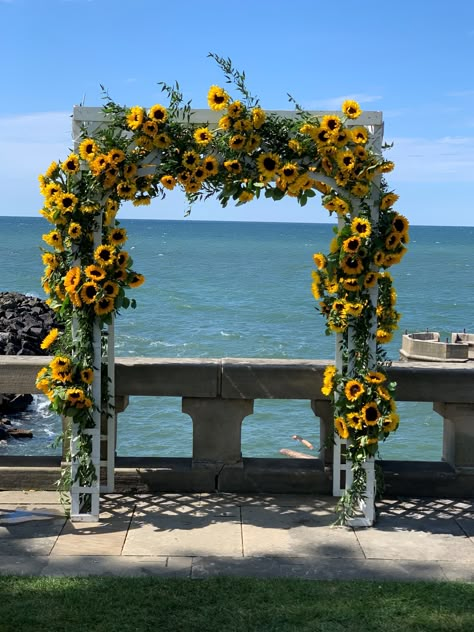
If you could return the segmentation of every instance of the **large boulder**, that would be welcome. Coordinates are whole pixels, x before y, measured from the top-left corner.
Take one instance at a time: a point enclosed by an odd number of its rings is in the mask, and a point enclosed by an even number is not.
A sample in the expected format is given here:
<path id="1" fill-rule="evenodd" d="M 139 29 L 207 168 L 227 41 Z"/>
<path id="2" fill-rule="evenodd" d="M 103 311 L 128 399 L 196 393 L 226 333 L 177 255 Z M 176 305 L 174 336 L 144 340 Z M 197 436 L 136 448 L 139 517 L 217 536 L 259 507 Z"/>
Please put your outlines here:
<path id="1" fill-rule="evenodd" d="M 56 324 L 54 313 L 42 299 L 14 292 L 0 292 L 0 355 L 47 355 L 46 351 L 42 350 L 40 345 L 43 339 Z M 10 414 L 24 411 L 32 401 L 32 395 L 0 394 L 0 412 Z"/>

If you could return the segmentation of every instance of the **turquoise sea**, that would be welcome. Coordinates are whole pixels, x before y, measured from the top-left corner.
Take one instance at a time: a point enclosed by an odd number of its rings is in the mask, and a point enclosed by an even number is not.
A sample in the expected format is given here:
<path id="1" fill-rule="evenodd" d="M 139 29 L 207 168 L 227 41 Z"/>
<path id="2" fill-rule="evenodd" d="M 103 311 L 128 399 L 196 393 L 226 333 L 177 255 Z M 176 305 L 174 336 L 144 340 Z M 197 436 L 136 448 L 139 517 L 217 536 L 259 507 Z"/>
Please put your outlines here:
<path id="1" fill-rule="evenodd" d="M 123 312 L 116 322 L 116 356 L 187 357 L 334 358 L 334 337 L 325 336 L 323 318 L 316 312 L 310 289 L 313 252 L 326 251 L 333 232 L 330 224 L 182 221 L 122 220 L 129 233 L 128 249 L 134 260 L 134 268 L 146 276 L 146 284 L 133 291 L 139 308 Z M 398 295 L 398 308 L 403 314 L 399 332 L 388 347 L 389 358 L 398 360 L 402 333 L 428 329 L 449 337 L 452 331 L 474 331 L 474 227 L 413 227 L 409 252 L 401 264 L 391 269 Z M 118 455 L 191 456 L 191 419 L 181 412 L 180 398 L 134 398 L 119 419 Z M 313 414 L 307 401 L 255 401 L 255 413 L 243 423 L 243 456 L 278 456 L 281 448 L 302 449 L 291 438 L 295 433 L 319 446 L 319 421 Z M 0 291 L 16 291 L 43 296 L 39 280 L 43 270 L 40 257 L 41 235 L 49 229 L 43 218 L 0 217 L 1 253 Z M 401 429 L 380 448 L 384 458 L 439 460 L 441 448 L 442 422 L 429 404 L 400 403 Z M 58 420 L 48 412 L 46 402 L 37 397 L 31 409 L 13 422 L 33 428 L 34 439 L 0 444 L 0 454 L 54 454 L 50 444 L 59 427 Z"/>

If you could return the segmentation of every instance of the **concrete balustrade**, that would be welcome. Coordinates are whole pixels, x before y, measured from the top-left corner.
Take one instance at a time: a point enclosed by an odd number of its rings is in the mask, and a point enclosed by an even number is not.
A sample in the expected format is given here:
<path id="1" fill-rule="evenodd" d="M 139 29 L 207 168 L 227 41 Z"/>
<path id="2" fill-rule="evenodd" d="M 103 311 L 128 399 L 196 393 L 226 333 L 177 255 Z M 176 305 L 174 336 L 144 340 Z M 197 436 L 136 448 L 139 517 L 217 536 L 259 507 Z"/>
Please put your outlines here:
<path id="1" fill-rule="evenodd" d="M 253 413 L 254 401 L 260 399 L 306 399 L 320 422 L 320 434 L 322 446 L 332 435 L 332 407 L 330 401 L 321 395 L 323 372 L 329 361 L 230 358 L 212 359 L 118 358 L 116 362 L 116 415 L 120 429 L 120 413 L 126 408 L 129 396 L 177 396 L 182 398 L 182 411 L 190 416 L 193 427 L 193 458 L 116 457 L 116 479 L 118 489 L 177 491 L 214 491 L 331 493 L 332 449 L 326 445 L 317 459 L 273 459 L 241 458 L 241 430 L 244 419 Z M 451 363 L 395 362 L 388 369 L 389 379 L 397 382 L 397 401 L 433 402 L 435 411 L 444 418 L 444 430 L 439 462 L 416 461 L 381 461 L 385 476 L 386 494 L 402 494 L 464 497 L 474 495 L 474 362 Z M 59 457 L 0 457 L 0 490 L 49 486 L 58 477 Z M 44 357 L 2 356 L 0 360 L 0 392 L 37 393 L 34 384 L 37 371 L 50 360 Z"/>

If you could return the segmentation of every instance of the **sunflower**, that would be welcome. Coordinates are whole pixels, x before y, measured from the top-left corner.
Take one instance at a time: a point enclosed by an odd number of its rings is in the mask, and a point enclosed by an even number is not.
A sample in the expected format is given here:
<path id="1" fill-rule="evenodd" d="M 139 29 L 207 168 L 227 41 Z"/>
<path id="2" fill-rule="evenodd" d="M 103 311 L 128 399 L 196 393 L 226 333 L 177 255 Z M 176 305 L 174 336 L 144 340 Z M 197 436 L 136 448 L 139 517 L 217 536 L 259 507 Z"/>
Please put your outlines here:
<path id="1" fill-rule="evenodd" d="M 352 138 L 352 134 L 351 130 L 347 129 L 339 129 L 338 131 L 334 132 L 333 136 L 333 140 L 334 144 L 338 149 L 343 147 L 353 140 Z M 333 148 L 327 148 L 332 149 Z"/>
<path id="2" fill-rule="evenodd" d="M 176 185 L 176 179 L 171 175 L 164 175 L 160 180 L 160 182 L 165 188 L 169 190 L 173 190 Z"/>
<path id="3" fill-rule="evenodd" d="M 202 127 L 197 129 L 194 133 L 194 139 L 197 144 L 205 146 L 212 140 L 212 134 L 210 130 L 206 127 Z"/>
<path id="4" fill-rule="evenodd" d="M 98 281 L 102 280 L 106 277 L 106 273 L 104 269 L 96 265 L 93 264 L 86 267 L 84 272 L 87 277 L 93 281 Z"/>
<path id="5" fill-rule="evenodd" d="M 126 279 L 128 274 L 125 268 L 119 268 L 115 270 L 114 270 L 112 275 L 114 280 L 118 282 L 127 280 Z"/>
<path id="6" fill-rule="evenodd" d="M 256 107 L 252 109 L 251 116 L 253 127 L 256 129 L 260 129 L 264 123 L 266 119 L 266 115 L 263 109 L 259 107 Z"/>
<path id="7" fill-rule="evenodd" d="M 158 148 L 163 149 L 168 148 L 171 144 L 171 138 L 168 134 L 164 133 L 160 133 L 154 138 L 153 143 L 153 145 Z"/>
<path id="8" fill-rule="evenodd" d="M 144 283 L 145 279 L 145 278 L 142 274 L 136 273 L 132 273 L 131 277 L 128 280 L 128 284 L 131 288 L 135 288 L 140 286 Z"/>
<path id="9" fill-rule="evenodd" d="M 342 122 L 338 115 L 325 115 L 322 119 L 320 125 L 321 128 L 330 132 L 334 132 L 339 130 L 341 126 Z"/>
<path id="10" fill-rule="evenodd" d="M 82 300 L 85 304 L 91 304 L 95 302 L 97 294 L 99 290 L 99 286 L 95 283 L 90 281 L 84 283 L 81 289 L 80 296 Z"/>
<path id="11" fill-rule="evenodd" d="M 99 151 L 99 149 L 96 143 L 93 139 L 87 138 L 82 141 L 79 147 L 79 154 L 82 159 L 90 162 L 95 156 Z"/>
<path id="12" fill-rule="evenodd" d="M 359 291 L 360 287 L 357 279 L 355 278 L 348 278 L 350 279 L 345 279 L 343 282 L 343 286 L 346 291 L 351 292 L 355 292 Z M 351 314 L 354 315 L 356 314 Z"/>
<path id="13" fill-rule="evenodd" d="M 132 179 L 136 176 L 137 172 L 137 165 L 133 163 L 130 163 L 123 166 L 123 174 L 126 180 Z"/>
<path id="14" fill-rule="evenodd" d="M 313 260 L 318 269 L 322 270 L 326 268 L 327 262 L 325 255 L 321 253 L 315 253 L 313 256 Z"/>
<path id="15" fill-rule="evenodd" d="M 376 266 L 381 267 L 385 266 L 385 256 L 383 252 L 381 251 L 377 251 L 374 255 L 373 261 Z"/>
<path id="16" fill-rule="evenodd" d="M 347 254 L 342 260 L 340 264 L 342 269 L 346 274 L 351 275 L 356 275 L 360 274 L 363 270 L 363 264 L 361 260 L 357 257 Z"/>
<path id="17" fill-rule="evenodd" d="M 206 156 L 208 157 L 204 158 L 203 163 L 202 163 L 208 177 L 215 175 L 218 173 L 218 163 L 217 159 L 213 156 Z"/>
<path id="18" fill-rule="evenodd" d="M 77 154 L 71 153 L 65 161 L 61 163 L 61 169 L 66 173 L 71 175 L 75 174 L 79 171 L 80 165 L 79 161 L 79 157 Z"/>
<path id="19" fill-rule="evenodd" d="M 46 178 L 53 178 L 56 174 L 57 170 L 59 169 L 59 165 L 56 161 L 52 161 L 44 174 Z"/>
<path id="20" fill-rule="evenodd" d="M 394 334 L 381 328 L 376 330 L 376 338 L 377 342 L 381 344 L 385 344 L 391 341 Z"/>
<path id="21" fill-rule="evenodd" d="M 129 200 L 133 198 L 137 190 L 135 183 L 125 181 L 118 184 L 117 187 L 117 195 L 122 198 Z"/>
<path id="22" fill-rule="evenodd" d="M 186 151 L 183 156 L 182 163 L 183 165 L 189 169 L 193 168 L 199 164 L 200 160 L 199 156 L 195 151 L 191 150 L 190 151 Z"/>
<path id="23" fill-rule="evenodd" d="M 365 392 L 365 388 L 363 384 L 359 381 L 354 379 L 350 379 L 345 386 L 344 391 L 346 398 L 351 402 L 355 401 Z"/>
<path id="24" fill-rule="evenodd" d="M 193 174 L 193 178 L 201 182 L 206 179 L 207 175 L 206 171 L 202 165 L 198 165 L 194 171 Z"/>
<path id="25" fill-rule="evenodd" d="M 387 388 L 381 385 L 380 384 L 377 388 L 377 392 L 378 394 L 382 399 L 386 401 L 390 401 L 392 398 L 390 393 Z"/>
<path id="26" fill-rule="evenodd" d="M 99 316 L 108 314 L 113 311 L 115 306 L 114 299 L 110 297 L 103 297 L 97 301 L 94 305 L 94 312 Z"/>
<path id="27" fill-rule="evenodd" d="M 120 268 L 125 267 L 127 266 L 129 259 L 129 253 L 123 250 L 118 253 L 117 253 L 115 262 Z"/>
<path id="28" fill-rule="evenodd" d="M 183 186 L 187 184 L 191 177 L 191 172 L 187 171 L 182 171 L 177 177 L 178 182 Z"/>
<path id="29" fill-rule="evenodd" d="M 124 244 L 127 240 L 127 231 L 123 228 L 114 228 L 109 231 L 108 236 L 108 240 L 111 245 L 115 246 L 119 246 Z"/>
<path id="30" fill-rule="evenodd" d="M 158 132 L 158 125 L 155 121 L 151 120 L 148 120 L 143 123 L 142 130 L 146 135 L 152 137 L 150 138 L 154 138 Z"/>
<path id="31" fill-rule="evenodd" d="M 302 147 L 300 143 L 295 139 L 290 139 L 288 142 L 288 147 L 293 151 L 299 155 L 302 151 Z"/>
<path id="32" fill-rule="evenodd" d="M 280 173 L 283 178 L 289 183 L 293 182 L 297 179 L 298 175 L 298 167 L 295 163 L 288 162 L 280 169 Z"/>
<path id="33" fill-rule="evenodd" d="M 95 156 L 93 160 L 90 163 L 90 169 L 93 175 L 97 177 L 101 175 L 105 171 L 109 165 L 107 156 L 103 154 L 98 154 L 100 155 Z"/>
<path id="34" fill-rule="evenodd" d="M 392 221 L 392 226 L 394 230 L 395 231 L 400 234 L 404 234 L 408 231 L 409 225 L 407 218 L 402 215 L 398 214 L 396 214 Z"/>
<path id="35" fill-rule="evenodd" d="M 326 366 L 323 376 L 323 385 L 321 389 L 321 393 L 326 396 L 330 395 L 334 389 L 334 379 L 337 372 L 336 367 L 332 365 Z"/>
<path id="36" fill-rule="evenodd" d="M 259 156 L 257 160 L 257 166 L 260 173 L 266 178 L 270 179 L 275 176 L 279 168 L 279 155 L 272 153 L 264 153 Z"/>
<path id="37" fill-rule="evenodd" d="M 399 196 L 392 192 L 389 192 L 382 197 L 380 204 L 380 209 L 382 210 L 386 210 L 390 208 L 396 203 L 399 198 Z"/>
<path id="38" fill-rule="evenodd" d="M 246 142 L 246 138 L 244 135 L 240 134 L 236 134 L 230 138 L 228 144 L 231 149 L 235 151 L 243 150 L 245 147 Z"/>
<path id="39" fill-rule="evenodd" d="M 221 88 L 215 85 L 212 85 L 208 93 L 208 102 L 210 109 L 215 111 L 219 111 L 227 107 L 229 99 L 229 95 Z"/>
<path id="40" fill-rule="evenodd" d="M 64 278 L 64 286 L 67 293 L 73 293 L 78 286 L 81 280 L 81 270 L 79 266 L 75 266 L 70 268 L 66 274 Z"/>
<path id="41" fill-rule="evenodd" d="M 371 271 L 367 273 L 364 279 L 364 287 L 368 289 L 371 288 L 375 287 L 377 283 L 379 274 L 376 272 Z"/>
<path id="42" fill-rule="evenodd" d="M 384 419 L 383 426 L 383 431 L 386 432 L 393 432 L 398 429 L 400 419 L 398 414 L 396 413 L 391 413 L 385 421 Z"/>
<path id="43" fill-rule="evenodd" d="M 66 396 L 68 403 L 74 406 L 75 405 L 83 402 L 85 398 L 85 395 L 82 389 L 75 387 L 74 388 L 70 388 L 66 390 Z"/>
<path id="44" fill-rule="evenodd" d="M 114 298 L 118 295 L 119 291 L 119 287 L 117 283 L 113 281 L 108 280 L 102 285 L 102 289 L 105 295 L 109 297 Z"/>
<path id="45" fill-rule="evenodd" d="M 352 100 L 345 100 L 342 105 L 342 113 L 350 119 L 354 119 L 359 117 L 362 111 L 359 105 L 356 101 Z"/>
<path id="46" fill-rule="evenodd" d="M 390 161 L 386 161 L 379 165 L 379 166 L 377 170 L 379 173 L 388 173 L 392 171 L 395 167 L 395 166 L 394 162 Z"/>
<path id="47" fill-rule="evenodd" d="M 365 424 L 368 426 L 372 426 L 376 425 L 380 415 L 376 402 L 369 402 L 363 406 L 361 413 Z"/>
<path id="48" fill-rule="evenodd" d="M 383 373 L 376 371 L 370 371 L 366 376 L 366 381 L 370 383 L 379 385 L 386 381 L 386 377 Z"/>
<path id="49" fill-rule="evenodd" d="M 363 426 L 363 419 L 360 413 L 354 412 L 349 412 L 346 417 L 346 421 L 348 426 L 357 430 L 362 430 Z"/>
<path id="50" fill-rule="evenodd" d="M 370 221 L 363 218 L 357 217 L 352 220 L 351 224 L 351 228 L 352 232 L 359 235 L 360 237 L 365 238 L 369 237 L 371 235 L 372 229 Z"/>
<path id="51" fill-rule="evenodd" d="M 387 236 L 385 240 L 385 247 L 389 250 L 395 250 L 400 244 L 400 236 L 401 235 L 396 232 L 390 232 Z"/>
<path id="52" fill-rule="evenodd" d="M 87 368 L 82 369 L 80 373 L 81 381 L 87 384 L 92 384 L 94 377 L 94 373 L 92 368 L 91 368 L 85 367 Z"/>
<path id="53" fill-rule="evenodd" d="M 41 343 L 40 347 L 44 350 L 49 348 L 57 339 L 59 335 L 59 331 L 57 328 L 53 328 L 43 340 Z"/>
<path id="54" fill-rule="evenodd" d="M 228 160 L 224 162 L 224 168 L 231 173 L 237 174 L 241 172 L 242 170 L 241 164 L 240 164 L 238 160 Z"/>
<path id="55" fill-rule="evenodd" d="M 100 245 L 95 249 L 94 254 L 94 259 L 99 263 L 105 267 L 109 267 L 113 264 L 115 257 L 114 251 L 112 246 L 104 245 Z"/>
<path id="56" fill-rule="evenodd" d="M 365 145 L 368 141 L 368 133 L 365 127 L 359 126 L 360 127 L 356 127 L 351 130 L 352 134 L 352 138 L 354 142 L 358 144 Z"/>
<path id="57" fill-rule="evenodd" d="M 151 107 L 148 113 L 148 117 L 152 120 L 158 123 L 164 123 L 167 119 L 167 111 L 165 107 L 159 104 L 155 104 L 155 105 Z"/>
<path id="58" fill-rule="evenodd" d="M 231 118 L 235 119 L 239 118 L 242 114 L 244 110 L 243 104 L 239 101 L 235 101 L 229 105 L 228 108 L 228 114 Z"/>
<path id="59" fill-rule="evenodd" d="M 78 198 L 74 194 L 70 193 L 58 193 L 55 197 L 55 203 L 58 208 L 64 213 L 72 212 L 75 208 L 78 202 Z"/>
<path id="60" fill-rule="evenodd" d="M 356 236 L 353 236 L 343 241 L 342 248 L 343 246 L 343 251 L 350 254 L 356 254 L 360 248 L 361 244 L 360 238 Z"/>
<path id="61" fill-rule="evenodd" d="M 141 126 L 143 122 L 144 116 L 144 109 L 139 106 L 135 106 L 131 108 L 126 117 L 126 121 L 129 128 L 134 131 L 138 130 Z"/>
<path id="62" fill-rule="evenodd" d="M 78 239 L 81 237 L 82 233 L 82 229 L 81 225 L 76 222 L 71 222 L 69 225 L 68 230 L 68 234 L 71 239 Z"/>
<path id="63" fill-rule="evenodd" d="M 352 151 L 348 150 L 338 152 L 336 159 L 339 167 L 343 173 L 350 171 L 354 168 L 355 164 L 355 157 Z"/>
<path id="64" fill-rule="evenodd" d="M 363 183 L 357 182 L 351 189 L 351 193 L 357 197 L 362 198 L 367 196 L 369 192 L 369 187 L 368 185 Z"/>
<path id="65" fill-rule="evenodd" d="M 341 439 L 347 439 L 349 436 L 349 430 L 343 417 L 339 416 L 334 419 L 334 425 L 337 432 Z"/>
<path id="66" fill-rule="evenodd" d="M 50 252 L 46 252 L 42 254 L 42 261 L 45 266 L 47 266 L 52 270 L 56 269 L 59 265 L 59 261 L 55 254 L 54 254 Z"/>
<path id="67" fill-rule="evenodd" d="M 51 371 L 51 375 L 53 380 L 57 380 L 64 383 L 72 381 L 72 371 L 71 362 L 69 358 L 61 356 L 56 356 L 50 364 Z"/>
<path id="68" fill-rule="evenodd" d="M 218 125 L 219 129 L 223 129 L 225 131 L 229 130 L 232 126 L 233 122 L 231 118 L 227 115 L 223 115 L 219 120 Z"/>

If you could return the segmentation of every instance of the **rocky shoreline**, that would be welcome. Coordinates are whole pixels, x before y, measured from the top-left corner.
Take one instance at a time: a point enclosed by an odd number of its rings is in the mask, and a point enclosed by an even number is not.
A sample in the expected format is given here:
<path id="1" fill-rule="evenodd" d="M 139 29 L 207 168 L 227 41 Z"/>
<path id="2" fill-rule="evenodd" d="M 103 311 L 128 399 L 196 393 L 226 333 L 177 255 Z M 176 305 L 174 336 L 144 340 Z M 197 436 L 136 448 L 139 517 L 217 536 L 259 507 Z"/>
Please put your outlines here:
<path id="1" fill-rule="evenodd" d="M 0 355 L 47 355 L 45 351 L 41 349 L 41 342 L 49 332 L 56 324 L 55 315 L 43 299 L 14 292 L 0 292 Z M 33 400 L 31 394 L 0 394 L 0 440 L 12 437 L 32 437 L 32 430 L 13 428 L 8 415 L 20 413 L 26 410 Z"/>

